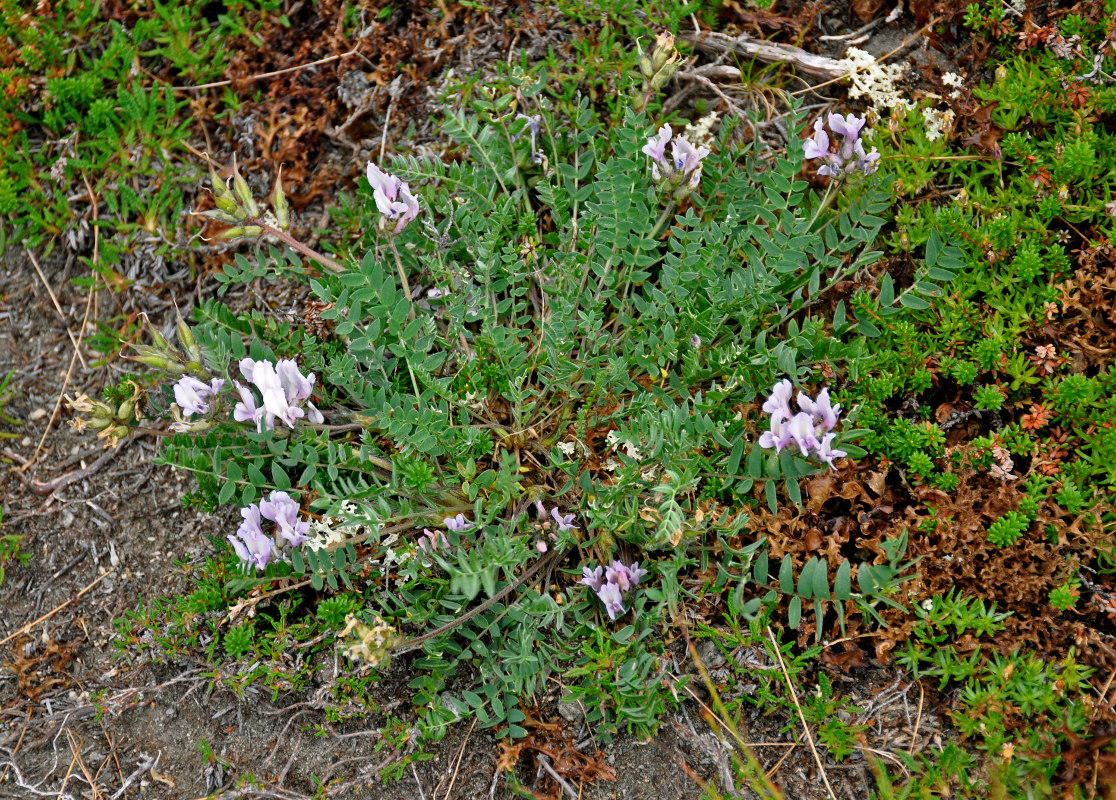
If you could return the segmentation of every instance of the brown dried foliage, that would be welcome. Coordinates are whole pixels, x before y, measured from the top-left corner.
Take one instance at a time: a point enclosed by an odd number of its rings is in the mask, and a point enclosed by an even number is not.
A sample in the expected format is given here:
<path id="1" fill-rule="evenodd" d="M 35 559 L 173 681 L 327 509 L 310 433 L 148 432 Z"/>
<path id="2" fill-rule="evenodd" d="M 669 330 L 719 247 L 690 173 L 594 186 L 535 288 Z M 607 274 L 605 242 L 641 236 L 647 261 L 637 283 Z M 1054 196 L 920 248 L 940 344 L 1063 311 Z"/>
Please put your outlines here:
<path id="1" fill-rule="evenodd" d="M 999 548 L 988 541 L 987 530 L 994 521 L 1016 507 L 1021 495 L 1018 487 L 973 471 L 963 472 L 958 488 L 949 494 L 927 486 L 896 485 L 895 476 L 868 464 L 852 468 L 847 461 L 839 473 L 824 473 L 806 481 L 803 509 L 784 504 L 775 515 L 762 508 L 755 510 L 741 543 L 763 534 L 769 541 L 772 564 L 791 553 L 797 571 L 811 555 L 826 558 L 832 577 L 841 561 L 885 563 L 884 541 L 909 532 L 907 559 L 919 559 L 914 579 L 903 584 L 898 601 L 908 606 L 955 589 L 962 595 L 994 601 L 1000 611 L 1013 612 L 991 644 L 1003 654 L 1019 648 L 1051 659 L 1062 659 L 1073 646 L 1085 662 L 1104 670 L 1116 668 L 1116 652 L 1103 643 L 1112 639 L 1111 623 L 1094 613 L 1082 622 L 1054 612 L 1048 602 L 1049 592 L 1073 574 L 1073 563 L 1089 563 L 1104 544 L 1104 533 L 1097 515 L 1069 517 L 1052 505 L 1042 507 L 1032 532 L 1011 547 Z M 877 659 L 886 662 L 892 649 L 910 638 L 916 620 L 908 614 L 889 609 L 881 611 L 889 626 L 872 636 Z M 804 646 L 812 639 L 817 621 L 805 613 L 797 636 Z M 855 637 L 865 630 L 864 622 L 852 617 L 847 634 Z M 969 636 L 955 643 L 962 654 L 978 646 Z M 919 528 L 932 511 L 938 523 L 931 534 Z M 1050 526 L 1059 532 L 1054 544 L 1037 532 Z M 835 667 L 856 662 L 847 652 L 836 658 Z M 835 630 L 835 619 L 822 622 Z"/>
<path id="2" fill-rule="evenodd" d="M 503 771 L 513 771 L 525 751 L 544 755 L 548 758 L 554 771 L 564 779 L 575 784 L 599 780 L 616 781 L 615 771 L 606 763 L 602 751 L 590 756 L 578 750 L 568 724 L 563 720 L 552 722 L 541 721 L 528 712 L 523 725 L 529 731 L 526 737 L 512 741 L 505 739 L 499 743 L 500 753 L 497 759 L 497 768 Z M 551 784 L 547 794 L 535 794 L 540 798 L 563 798 L 562 787 L 547 777 Z"/>
<path id="3" fill-rule="evenodd" d="M 16 677 L 18 694 L 34 703 L 39 702 L 41 696 L 55 688 L 69 685 L 72 681 L 65 669 L 74 658 L 77 642 L 61 643 L 49 638 L 40 646 L 27 647 L 31 641 L 30 636 L 22 635 L 15 638 L 8 647 L 12 659 L 4 661 L 4 666 L 11 670 Z M 24 655 L 30 650 L 33 655 Z"/>

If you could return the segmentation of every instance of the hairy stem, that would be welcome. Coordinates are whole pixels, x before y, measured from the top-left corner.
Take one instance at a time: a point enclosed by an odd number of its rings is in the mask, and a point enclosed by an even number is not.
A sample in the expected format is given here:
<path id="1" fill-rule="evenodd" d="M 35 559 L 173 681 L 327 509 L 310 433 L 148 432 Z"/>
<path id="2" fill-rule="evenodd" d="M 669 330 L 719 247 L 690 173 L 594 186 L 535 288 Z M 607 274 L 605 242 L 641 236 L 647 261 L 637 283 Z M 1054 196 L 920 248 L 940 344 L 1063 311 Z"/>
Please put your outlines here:
<path id="1" fill-rule="evenodd" d="M 335 273 L 345 272 L 345 267 L 339 263 L 303 244 L 285 232 L 258 218 L 250 218 L 244 220 L 241 224 L 245 226 L 253 225 L 261 228 L 265 234 L 273 236 L 288 246 L 325 267 Z"/>

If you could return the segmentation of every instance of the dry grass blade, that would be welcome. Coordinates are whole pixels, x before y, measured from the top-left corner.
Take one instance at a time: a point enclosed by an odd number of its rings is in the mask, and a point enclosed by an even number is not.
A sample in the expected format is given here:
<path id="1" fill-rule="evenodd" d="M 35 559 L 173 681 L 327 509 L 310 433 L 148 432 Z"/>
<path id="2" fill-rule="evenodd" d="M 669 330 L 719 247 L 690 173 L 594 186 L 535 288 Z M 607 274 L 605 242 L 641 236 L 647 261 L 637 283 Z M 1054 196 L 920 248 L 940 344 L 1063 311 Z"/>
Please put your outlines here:
<path id="1" fill-rule="evenodd" d="M 767 632 L 787 684 L 788 689 L 802 724 L 805 737 L 815 760 L 821 777 L 831 800 L 836 800 L 836 796 L 830 783 L 806 720 L 780 650 L 778 642 L 771 629 L 768 625 Z"/>

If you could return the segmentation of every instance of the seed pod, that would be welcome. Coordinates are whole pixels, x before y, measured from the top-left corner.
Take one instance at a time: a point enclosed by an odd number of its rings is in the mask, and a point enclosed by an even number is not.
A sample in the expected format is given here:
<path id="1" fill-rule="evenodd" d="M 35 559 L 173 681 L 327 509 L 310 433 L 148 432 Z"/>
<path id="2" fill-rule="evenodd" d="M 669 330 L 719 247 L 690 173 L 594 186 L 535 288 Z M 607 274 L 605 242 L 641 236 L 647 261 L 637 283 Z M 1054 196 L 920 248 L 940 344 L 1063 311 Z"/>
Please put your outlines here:
<path id="1" fill-rule="evenodd" d="M 208 210 L 200 212 L 200 214 L 220 222 L 229 223 L 237 223 L 246 216 L 241 210 L 239 217 L 233 214 L 218 209 L 216 210 Z"/>
<path id="2" fill-rule="evenodd" d="M 145 323 L 152 338 L 155 343 L 155 347 L 159 350 L 166 351 L 169 346 L 166 340 L 157 329 L 153 326 L 145 313 L 142 314 Z"/>
<path id="3" fill-rule="evenodd" d="M 259 215 L 259 208 L 246 181 L 239 172 L 234 157 L 234 175 L 233 177 L 235 193 L 250 216 L 255 217 Z"/>
<path id="4" fill-rule="evenodd" d="M 233 214 L 240 209 L 231 193 L 223 196 L 215 196 L 215 204 L 218 209 L 228 214 Z"/>
<path id="5" fill-rule="evenodd" d="M 143 345 L 132 345 L 138 354 L 129 358 L 167 373 L 172 376 L 181 376 L 185 371 L 183 365 L 169 355 L 167 350 L 154 348 Z"/>
<path id="6" fill-rule="evenodd" d="M 200 349 L 197 344 L 189 327 L 176 309 L 177 318 L 176 327 L 178 339 L 191 362 L 200 364 L 202 358 Z"/>
<path id="7" fill-rule="evenodd" d="M 227 183 L 219 177 L 210 164 L 210 175 L 211 183 L 215 197 L 219 199 L 233 199 L 233 194 L 229 189 Z"/>
<path id="8" fill-rule="evenodd" d="M 107 432 L 107 437 L 114 446 L 120 441 L 127 437 L 131 433 L 130 429 L 126 426 L 121 425 L 114 428 Z"/>
<path id="9" fill-rule="evenodd" d="M 281 230 L 286 231 L 289 227 L 289 207 L 282 187 L 281 166 L 276 177 L 271 197 L 271 203 L 273 212 L 277 222 L 277 227 Z"/>
<path id="10" fill-rule="evenodd" d="M 100 401 L 94 401 L 90 412 L 89 427 L 96 430 L 100 430 L 108 427 L 114 423 L 115 409 L 108 404 Z"/>

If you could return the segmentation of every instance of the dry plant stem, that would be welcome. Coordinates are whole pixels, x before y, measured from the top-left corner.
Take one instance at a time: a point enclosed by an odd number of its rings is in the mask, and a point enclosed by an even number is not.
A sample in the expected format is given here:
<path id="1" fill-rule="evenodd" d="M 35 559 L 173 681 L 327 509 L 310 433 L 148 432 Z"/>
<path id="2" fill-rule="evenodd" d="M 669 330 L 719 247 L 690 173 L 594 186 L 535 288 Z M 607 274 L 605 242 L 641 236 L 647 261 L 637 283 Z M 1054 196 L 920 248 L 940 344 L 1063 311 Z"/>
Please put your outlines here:
<path id="1" fill-rule="evenodd" d="M 461 760 L 466 746 L 477 723 L 477 719 L 475 717 L 468 731 L 459 751 L 451 780 L 445 796 L 445 800 L 449 800 L 451 796 L 452 790 L 459 772 Z"/>
<path id="2" fill-rule="evenodd" d="M 36 272 L 47 292 L 51 300 L 55 310 L 63 324 L 67 325 L 67 334 L 74 348 L 75 353 L 80 361 L 84 369 L 88 370 L 88 366 L 80 352 L 80 344 L 70 329 L 56 296 L 46 279 L 43 273 L 39 263 L 34 254 L 31 250 L 25 247 L 24 249 Z"/>
<path id="3" fill-rule="evenodd" d="M 329 56 L 312 62 L 271 72 L 257 74 L 237 81 L 247 83 L 322 65 L 358 54 L 356 50 L 351 50 L 345 53 Z M 224 80 L 205 84 L 189 86 L 174 86 L 166 87 L 173 91 L 196 91 L 222 87 L 231 85 L 235 81 L 229 80 Z"/>
<path id="4" fill-rule="evenodd" d="M 918 708 L 910 746 L 908 751 L 909 755 L 913 756 L 917 745 L 918 730 L 919 730 L 923 708 L 925 692 L 919 680 L 920 695 Z"/>
<path id="5" fill-rule="evenodd" d="M 819 754 L 815 746 L 814 741 L 800 704 L 798 698 L 781 653 L 778 642 L 771 629 L 768 625 L 767 632 L 770 639 L 793 701 L 802 724 L 805 737 L 812 753 L 829 796 L 833 800 L 837 800 L 836 796 L 829 781 Z"/>
<path id="6" fill-rule="evenodd" d="M 102 467 L 117 456 L 126 444 L 108 448 L 102 456 L 86 468 L 67 473 L 46 483 L 42 483 L 33 478 L 26 482 L 27 487 L 36 495 L 45 496 L 50 495 L 68 485 L 95 473 Z"/>
<path id="7" fill-rule="evenodd" d="M 527 582 L 544 567 L 558 561 L 565 555 L 566 551 L 553 550 L 537 562 L 521 576 L 506 586 L 490 598 L 475 608 L 461 615 L 457 619 L 430 632 L 408 640 L 392 649 L 392 655 L 399 655 L 419 648 L 425 642 L 455 628 L 495 604 Z"/>
<path id="8" fill-rule="evenodd" d="M 550 764 L 545 754 L 539 754 L 538 759 L 539 763 L 543 768 L 561 787 L 572 800 L 578 800 L 578 793 Z"/>
<path id="9" fill-rule="evenodd" d="M 63 384 L 56 399 L 51 415 L 47 419 L 47 423 L 36 449 L 29 460 L 21 467 L 21 471 L 27 469 L 35 463 L 52 428 L 54 419 L 58 414 L 65 392 L 69 385 L 75 364 L 80 356 L 79 349 L 88 319 L 93 299 L 96 294 L 95 290 L 89 292 L 77 343 L 74 354 L 71 358 Z M 94 263 L 98 261 L 97 246 L 95 242 L 94 255 Z M 95 226 L 94 230 L 96 243 L 100 228 Z"/>
<path id="10" fill-rule="evenodd" d="M 285 232 L 258 218 L 248 217 L 239 224 L 246 226 L 256 226 L 262 229 L 265 234 L 275 237 L 291 248 L 320 264 L 335 273 L 345 272 L 345 266 L 312 249 L 298 241 Z"/>

